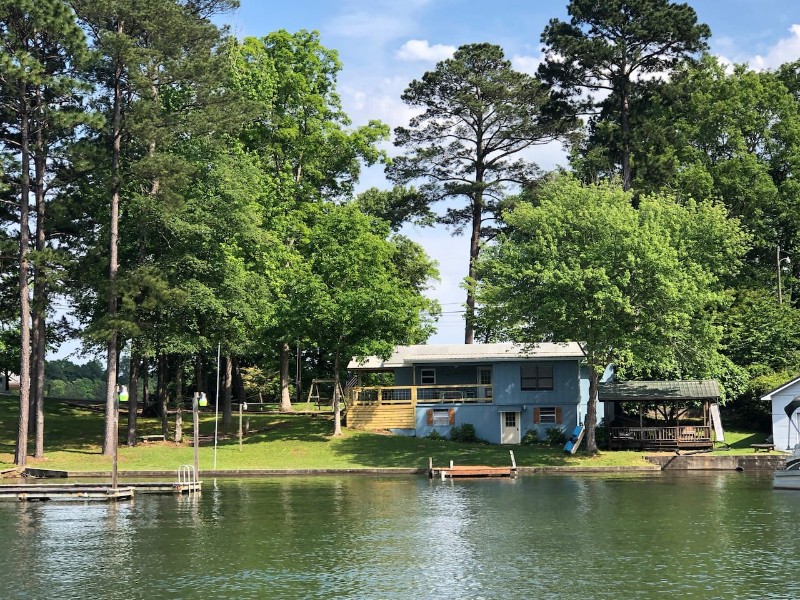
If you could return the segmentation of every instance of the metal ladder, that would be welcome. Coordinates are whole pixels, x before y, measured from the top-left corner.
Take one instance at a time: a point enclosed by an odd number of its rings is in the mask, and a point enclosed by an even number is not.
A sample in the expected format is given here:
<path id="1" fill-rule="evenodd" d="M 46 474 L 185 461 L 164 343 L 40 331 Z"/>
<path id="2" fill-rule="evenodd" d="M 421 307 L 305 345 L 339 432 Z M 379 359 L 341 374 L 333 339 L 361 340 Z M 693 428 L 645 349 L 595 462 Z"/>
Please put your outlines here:
<path id="1" fill-rule="evenodd" d="M 197 482 L 197 474 L 195 473 L 193 465 L 184 464 L 179 467 L 177 471 L 177 486 L 187 486 L 188 492 L 190 494 L 196 493 L 198 489 Z"/>

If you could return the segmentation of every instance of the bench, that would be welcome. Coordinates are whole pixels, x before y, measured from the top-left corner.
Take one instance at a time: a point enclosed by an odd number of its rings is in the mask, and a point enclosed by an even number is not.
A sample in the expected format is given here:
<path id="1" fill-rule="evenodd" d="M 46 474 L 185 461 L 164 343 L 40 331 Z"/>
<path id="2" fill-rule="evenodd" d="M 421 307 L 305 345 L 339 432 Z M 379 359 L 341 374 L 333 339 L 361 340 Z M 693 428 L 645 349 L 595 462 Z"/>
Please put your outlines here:
<path id="1" fill-rule="evenodd" d="M 139 437 L 140 441 L 145 442 L 165 441 L 165 437 L 162 433 L 157 435 L 144 435 Z"/>
<path id="2" fill-rule="evenodd" d="M 774 450 L 774 444 L 770 443 L 763 443 L 759 444 L 751 444 L 750 447 L 753 448 L 754 452 L 759 452 L 757 451 L 763 450 L 767 452 Z"/>

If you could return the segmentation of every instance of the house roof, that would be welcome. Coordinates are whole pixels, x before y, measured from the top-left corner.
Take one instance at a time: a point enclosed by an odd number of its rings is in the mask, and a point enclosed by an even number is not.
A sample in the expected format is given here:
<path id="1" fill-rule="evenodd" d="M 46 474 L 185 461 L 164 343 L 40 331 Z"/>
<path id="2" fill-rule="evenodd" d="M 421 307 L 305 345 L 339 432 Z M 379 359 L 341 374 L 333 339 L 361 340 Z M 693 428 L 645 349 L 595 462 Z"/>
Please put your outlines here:
<path id="1" fill-rule="evenodd" d="M 479 363 L 531 359 L 582 359 L 584 355 L 577 342 L 561 343 L 544 342 L 529 347 L 509 343 L 487 344 L 418 345 L 397 347 L 392 355 L 386 360 L 372 355 L 362 360 L 352 359 L 348 366 L 348 370 L 387 370 L 417 364 L 446 363 Z"/>
<path id="2" fill-rule="evenodd" d="M 800 381 L 800 376 L 799 376 L 787 382 L 763 395 L 760 399 L 764 401 L 771 401 L 774 394 L 778 393 Z"/>
<path id="3" fill-rule="evenodd" d="M 721 394 L 717 380 L 689 380 L 685 381 L 631 381 L 615 383 L 601 383 L 598 387 L 598 400 L 605 402 L 640 402 L 674 400 L 686 401 L 691 400 L 718 400 Z"/>

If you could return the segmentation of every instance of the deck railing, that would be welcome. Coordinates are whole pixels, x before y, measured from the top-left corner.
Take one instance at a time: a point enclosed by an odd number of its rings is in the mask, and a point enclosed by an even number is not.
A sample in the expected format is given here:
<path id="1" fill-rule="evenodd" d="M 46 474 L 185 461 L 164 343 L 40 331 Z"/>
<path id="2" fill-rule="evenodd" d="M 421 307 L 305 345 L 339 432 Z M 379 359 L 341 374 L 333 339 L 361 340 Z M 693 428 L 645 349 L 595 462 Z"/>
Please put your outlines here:
<path id="1" fill-rule="evenodd" d="M 360 387 L 349 388 L 348 398 L 351 405 L 415 405 L 419 403 L 427 404 L 478 403 L 492 403 L 493 391 L 492 385 L 463 385 L 388 386 Z"/>
<path id="2" fill-rule="evenodd" d="M 712 443 L 711 426 L 688 426 L 658 427 L 610 427 L 610 440 L 613 444 L 626 445 L 677 446 L 683 444 Z"/>

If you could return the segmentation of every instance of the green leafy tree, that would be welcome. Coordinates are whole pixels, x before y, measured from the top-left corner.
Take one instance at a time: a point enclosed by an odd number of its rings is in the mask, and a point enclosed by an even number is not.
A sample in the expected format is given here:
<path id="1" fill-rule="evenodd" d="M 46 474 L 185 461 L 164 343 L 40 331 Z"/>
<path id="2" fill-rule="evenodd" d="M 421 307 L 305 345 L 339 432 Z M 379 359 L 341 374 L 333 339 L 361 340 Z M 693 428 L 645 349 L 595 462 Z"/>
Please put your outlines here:
<path id="1" fill-rule="evenodd" d="M 110 215 L 100 235 L 91 240 L 94 252 L 87 252 L 83 266 L 107 266 L 108 277 L 103 284 L 95 274 L 84 297 L 83 312 L 91 320 L 94 339 L 105 341 L 107 361 L 106 421 L 103 446 L 105 455 L 113 451 L 116 436 L 114 407 L 117 384 L 117 357 L 123 341 L 123 329 L 130 326 L 119 313 L 119 293 L 126 284 L 121 279 L 130 263 L 146 268 L 147 242 L 152 242 L 153 230 L 136 231 L 142 244 L 120 273 L 120 222 L 126 214 L 135 217 L 129 223 L 152 222 L 154 213 L 167 208 L 185 183 L 190 161 L 174 150 L 190 136 L 201 131 L 213 139 L 214 127 L 224 127 L 226 112 L 221 109 L 225 99 L 221 94 L 221 55 L 217 50 L 221 42 L 221 32 L 210 20 L 210 16 L 237 6 L 236 0 L 157 0 L 131 3 L 118 0 L 73 0 L 73 5 L 84 26 L 90 33 L 94 47 L 100 57 L 93 74 L 101 90 L 98 101 L 106 116 L 107 126 L 102 138 L 96 140 L 93 157 L 98 163 L 87 182 L 92 184 L 87 195 L 99 203 L 98 191 L 103 190 Z M 220 106 L 213 114 L 203 108 Z M 144 211 L 151 219 L 136 219 Z M 107 252 L 98 251 L 102 243 L 108 248 Z M 231 104 L 230 114 L 236 114 L 235 105 Z"/>
<path id="2" fill-rule="evenodd" d="M 643 198 L 638 208 L 631 206 L 631 195 L 616 184 L 583 185 L 565 176 L 546 183 L 538 194 L 538 205 L 521 204 L 506 216 L 511 231 L 486 253 L 481 265 L 482 280 L 478 296 L 482 306 L 480 325 L 495 336 L 530 344 L 542 341 L 576 341 L 581 345 L 589 370 L 589 401 L 586 417 L 588 451 L 594 453 L 597 449 L 594 435 L 598 382 L 605 367 L 612 362 L 647 364 L 675 369 L 687 356 L 701 356 L 719 352 L 721 332 L 714 318 L 727 299 L 722 281 L 738 268 L 747 240 L 736 221 L 728 219 L 723 206 L 707 202 L 678 204 L 672 197 L 662 195 Z"/>
<path id="3" fill-rule="evenodd" d="M 377 148 L 377 143 L 388 138 L 388 127 L 375 120 L 362 127 L 352 128 L 336 91 L 336 77 L 341 68 L 336 52 L 323 46 L 317 32 L 299 31 L 295 33 L 279 30 L 261 38 L 249 37 L 230 46 L 232 86 L 248 105 L 248 122 L 240 137 L 245 149 L 257 157 L 266 176 L 267 228 L 284 247 L 280 250 L 282 263 L 276 271 L 282 281 L 276 300 L 275 317 L 267 333 L 267 338 L 278 340 L 280 346 L 281 410 L 291 410 L 288 372 L 290 344 L 307 341 L 308 336 L 303 327 L 303 315 L 298 312 L 296 289 L 307 275 L 306 260 L 297 249 L 309 232 L 309 224 L 323 201 L 343 201 L 351 196 L 363 163 L 370 164 L 385 160 L 385 154 Z"/>
<path id="4" fill-rule="evenodd" d="M 697 23 L 696 12 L 687 4 L 675 4 L 668 0 L 571 0 L 568 5 L 569 23 L 553 18 L 540 36 L 546 56 L 539 68 L 539 77 L 555 90 L 549 107 L 553 113 L 563 115 L 593 114 L 613 128 L 614 148 L 595 148 L 598 152 L 611 153 L 620 162 L 623 189 L 628 190 L 632 185 L 631 108 L 632 97 L 644 79 L 668 75 L 678 63 L 705 49 L 710 30 L 706 25 Z M 591 94 L 602 94 L 601 99 Z"/>
<path id="5" fill-rule="evenodd" d="M 698 65 L 687 65 L 676 71 L 671 82 L 651 95 L 641 117 L 647 126 L 647 135 L 638 138 L 636 144 L 642 151 L 636 187 L 643 190 L 652 190 L 668 186 L 682 196 L 718 197 L 753 235 L 753 244 L 737 283 L 741 287 L 776 290 L 776 248 L 793 257 L 800 249 L 800 213 L 795 209 L 799 190 L 795 175 L 800 148 L 800 104 L 780 76 L 771 72 L 755 72 L 737 65 L 730 74 L 714 57 L 706 57 Z M 794 277 L 786 277 L 787 297 L 796 289 L 797 261 L 792 261 L 790 268 Z"/>
<path id="6" fill-rule="evenodd" d="M 409 258 L 399 256 L 405 248 L 389 239 L 389 226 L 384 222 L 367 216 L 351 205 L 340 206 L 326 205 L 312 227 L 306 250 L 311 273 L 301 284 L 297 296 L 303 301 L 310 339 L 331 354 L 334 374 L 334 435 L 341 435 L 339 384 L 343 358 L 348 361 L 352 356 L 389 355 L 398 344 L 418 343 L 426 339 L 431 330 L 430 314 L 436 310 L 436 304 L 421 293 L 422 277 L 408 277 L 410 269 L 400 269 L 395 265 Z M 422 255 L 418 255 L 416 263 L 423 272 L 425 281 L 436 275 L 433 265 Z"/>

